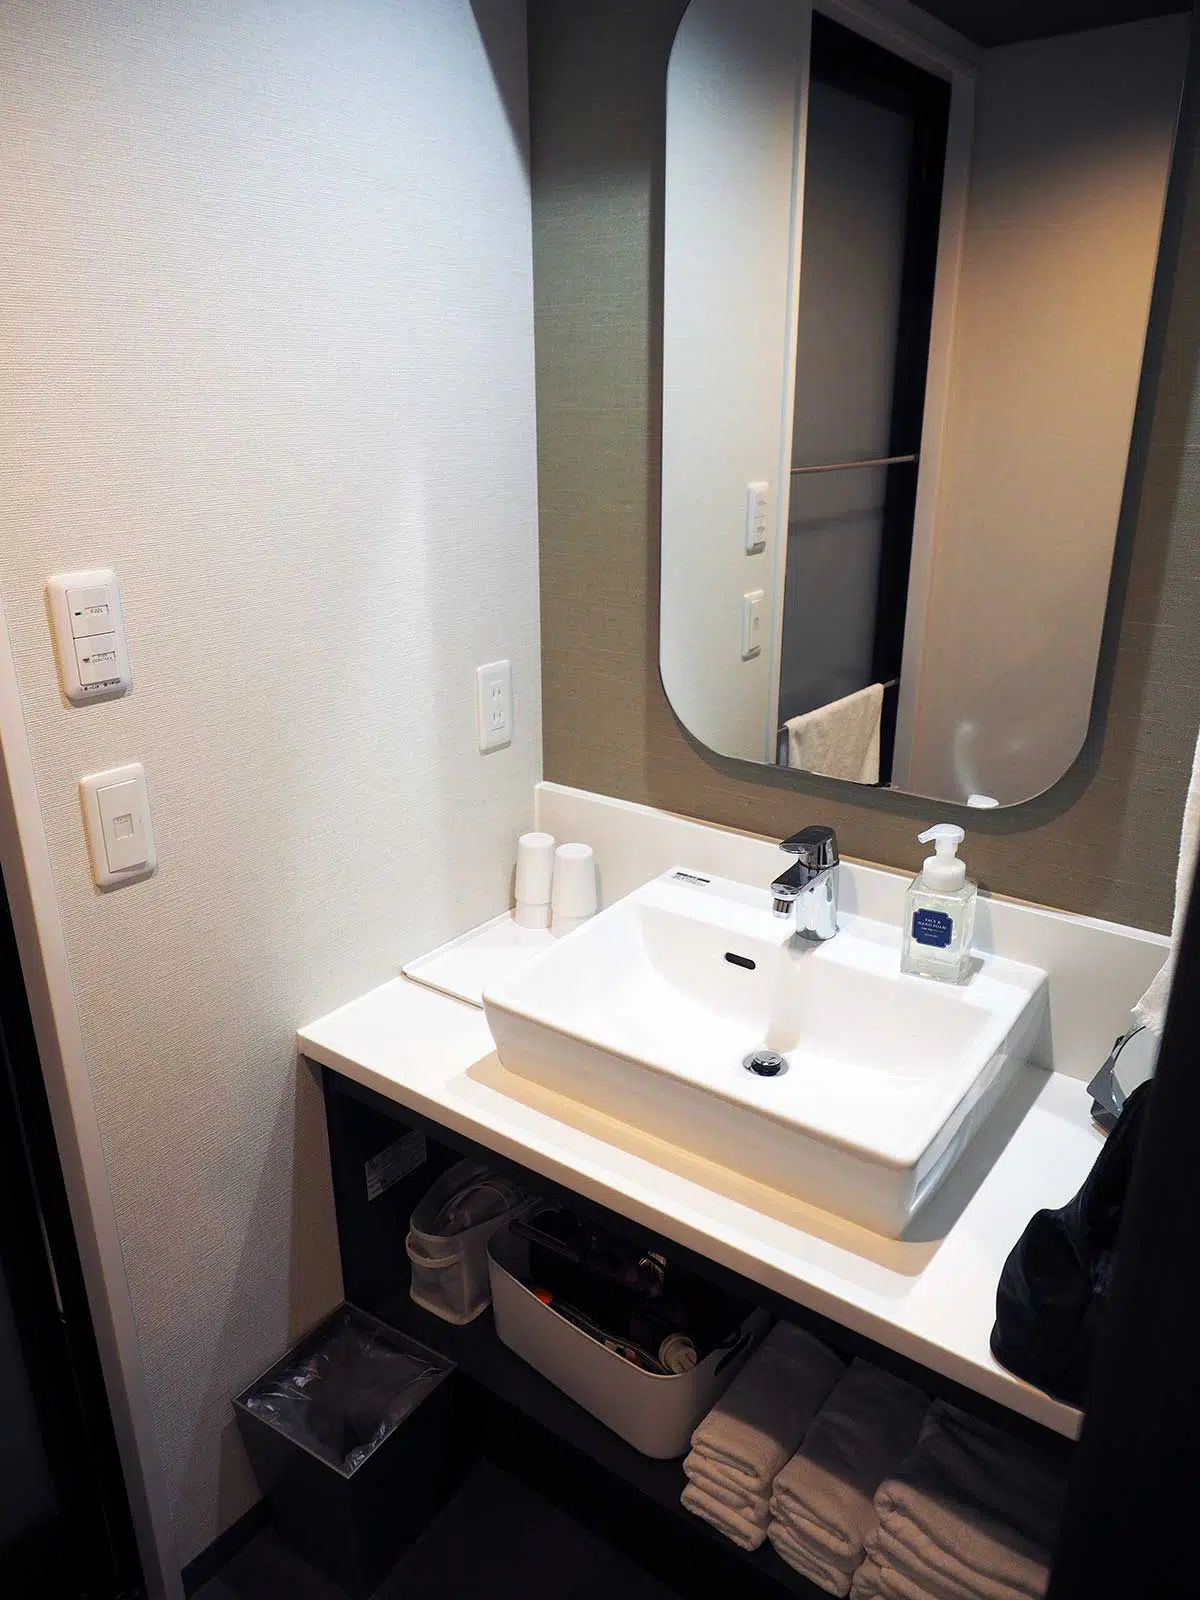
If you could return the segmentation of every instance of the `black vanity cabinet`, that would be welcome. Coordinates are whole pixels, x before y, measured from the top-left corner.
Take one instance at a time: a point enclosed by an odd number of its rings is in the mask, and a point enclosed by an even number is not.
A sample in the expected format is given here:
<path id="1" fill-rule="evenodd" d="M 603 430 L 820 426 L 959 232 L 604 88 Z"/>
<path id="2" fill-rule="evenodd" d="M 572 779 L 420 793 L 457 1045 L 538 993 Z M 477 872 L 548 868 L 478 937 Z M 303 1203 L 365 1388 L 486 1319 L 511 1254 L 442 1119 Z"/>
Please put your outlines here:
<path id="1" fill-rule="evenodd" d="M 322 1069 L 346 1300 L 456 1360 L 459 1368 L 468 1449 L 515 1473 L 552 1502 L 615 1544 L 666 1583 L 688 1596 L 818 1595 L 823 1593 L 785 1564 L 768 1544 L 746 1555 L 679 1504 L 685 1480 L 681 1462 L 651 1460 L 627 1444 L 499 1342 L 490 1309 L 464 1327 L 451 1326 L 414 1304 L 409 1295 L 409 1265 L 405 1244 L 410 1214 L 418 1200 L 442 1172 L 464 1156 L 477 1157 L 544 1199 L 559 1201 L 626 1237 L 643 1252 L 654 1251 L 806 1328 L 847 1358 L 858 1355 L 1019 1434 L 1035 1438 L 1068 1460 L 1071 1442 L 978 1395 L 529 1170 L 375 1092 L 327 1066 Z"/>

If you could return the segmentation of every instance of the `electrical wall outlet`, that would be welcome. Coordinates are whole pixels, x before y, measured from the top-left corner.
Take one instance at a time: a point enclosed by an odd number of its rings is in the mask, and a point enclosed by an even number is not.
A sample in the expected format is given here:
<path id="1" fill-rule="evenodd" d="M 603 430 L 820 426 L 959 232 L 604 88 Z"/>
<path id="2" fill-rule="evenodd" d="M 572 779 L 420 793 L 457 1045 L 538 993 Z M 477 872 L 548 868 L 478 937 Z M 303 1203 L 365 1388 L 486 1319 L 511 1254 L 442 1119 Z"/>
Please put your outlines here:
<path id="1" fill-rule="evenodd" d="M 476 668 L 478 740 L 480 751 L 486 751 L 510 744 L 512 735 L 512 713 L 511 668 L 509 661 L 502 659 Z"/>

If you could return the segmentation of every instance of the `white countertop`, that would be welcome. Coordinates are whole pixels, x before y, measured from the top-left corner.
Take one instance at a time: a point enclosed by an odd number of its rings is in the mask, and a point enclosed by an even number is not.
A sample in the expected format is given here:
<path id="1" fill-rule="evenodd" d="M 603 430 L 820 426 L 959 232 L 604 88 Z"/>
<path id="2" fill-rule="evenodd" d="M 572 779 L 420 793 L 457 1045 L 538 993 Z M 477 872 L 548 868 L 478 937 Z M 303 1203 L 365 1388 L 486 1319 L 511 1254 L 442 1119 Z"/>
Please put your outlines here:
<path id="1" fill-rule="evenodd" d="M 1065 1203 L 1083 1183 L 1103 1140 L 1090 1121 L 1090 1100 L 1080 1078 L 1029 1067 L 903 1240 L 885 1239 L 588 1109 L 507 1072 L 499 1061 L 482 1011 L 400 977 L 298 1031 L 302 1054 L 475 1141 L 1065 1436 L 1076 1436 L 1082 1415 L 999 1368 L 988 1349 L 996 1286 L 1004 1259 L 1035 1210 Z"/>

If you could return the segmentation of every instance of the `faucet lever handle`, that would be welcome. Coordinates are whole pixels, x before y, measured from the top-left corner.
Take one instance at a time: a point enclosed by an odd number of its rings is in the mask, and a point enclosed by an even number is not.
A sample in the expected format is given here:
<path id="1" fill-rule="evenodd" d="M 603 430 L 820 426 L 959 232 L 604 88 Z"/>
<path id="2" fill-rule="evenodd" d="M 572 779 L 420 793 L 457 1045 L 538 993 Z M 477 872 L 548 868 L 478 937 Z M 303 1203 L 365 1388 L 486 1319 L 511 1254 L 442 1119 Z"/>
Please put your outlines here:
<path id="1" fill-rule="evenodd" d="M 780 848 L 790 854 L 797 855 L 804 866 L 816 871 L 836 866 L 840 860 L 835 830 L 827 826 L 815 825 L 801 830 L 782 842 Z"/>

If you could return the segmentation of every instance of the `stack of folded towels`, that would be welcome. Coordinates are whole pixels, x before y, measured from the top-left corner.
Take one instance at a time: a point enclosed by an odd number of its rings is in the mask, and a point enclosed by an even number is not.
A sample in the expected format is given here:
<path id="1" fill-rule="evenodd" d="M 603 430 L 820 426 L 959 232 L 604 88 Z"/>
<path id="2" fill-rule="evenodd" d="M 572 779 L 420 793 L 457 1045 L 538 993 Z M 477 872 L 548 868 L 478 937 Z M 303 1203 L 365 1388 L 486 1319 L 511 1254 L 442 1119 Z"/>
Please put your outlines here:
<path id="1" fill-rule="evenodd" d="M 851 1600 L 1039 1600 L 1047 1588 L 1054 1543 L 1065 1499 L 1065 1470 L 1040 1451 L 940 1401 L 931 1406 L 916 1447 L 895 1475 L 882 1484 L 874 1500 L 879 1524 L 866 1540 L 866 1557 L 853 1581 Z"/>
<path id="2" fill-rule="evenodd" d="M 789 1323 L 777 1324 L 714 1409 L 703 1420 L 692 1435 L 692 1449 L 683 1464 L 688 1481 L 681 1503 L 745 1550 L 757 1549 L 767 1536 L 771 1490 L 775 1478 L 800 1445 L 814 1417 L 844 1370 L 842 1361 L 818 1341 Z"/>
<path id="3" fill-rule="evenodd" d="M 770 1500 L 769 1539 L 781 1558 L 827 1593 L 846 1597 L 863 1558 L 866 1541 L 876 1527 L 875 1494 L 881 1483 L 897 1470 L 916 1444 L 930 1403 L 927 1394 L 857 1358 L 838 1382 L 814 1420 L 799 1450 L 778 1474 Z"/>

